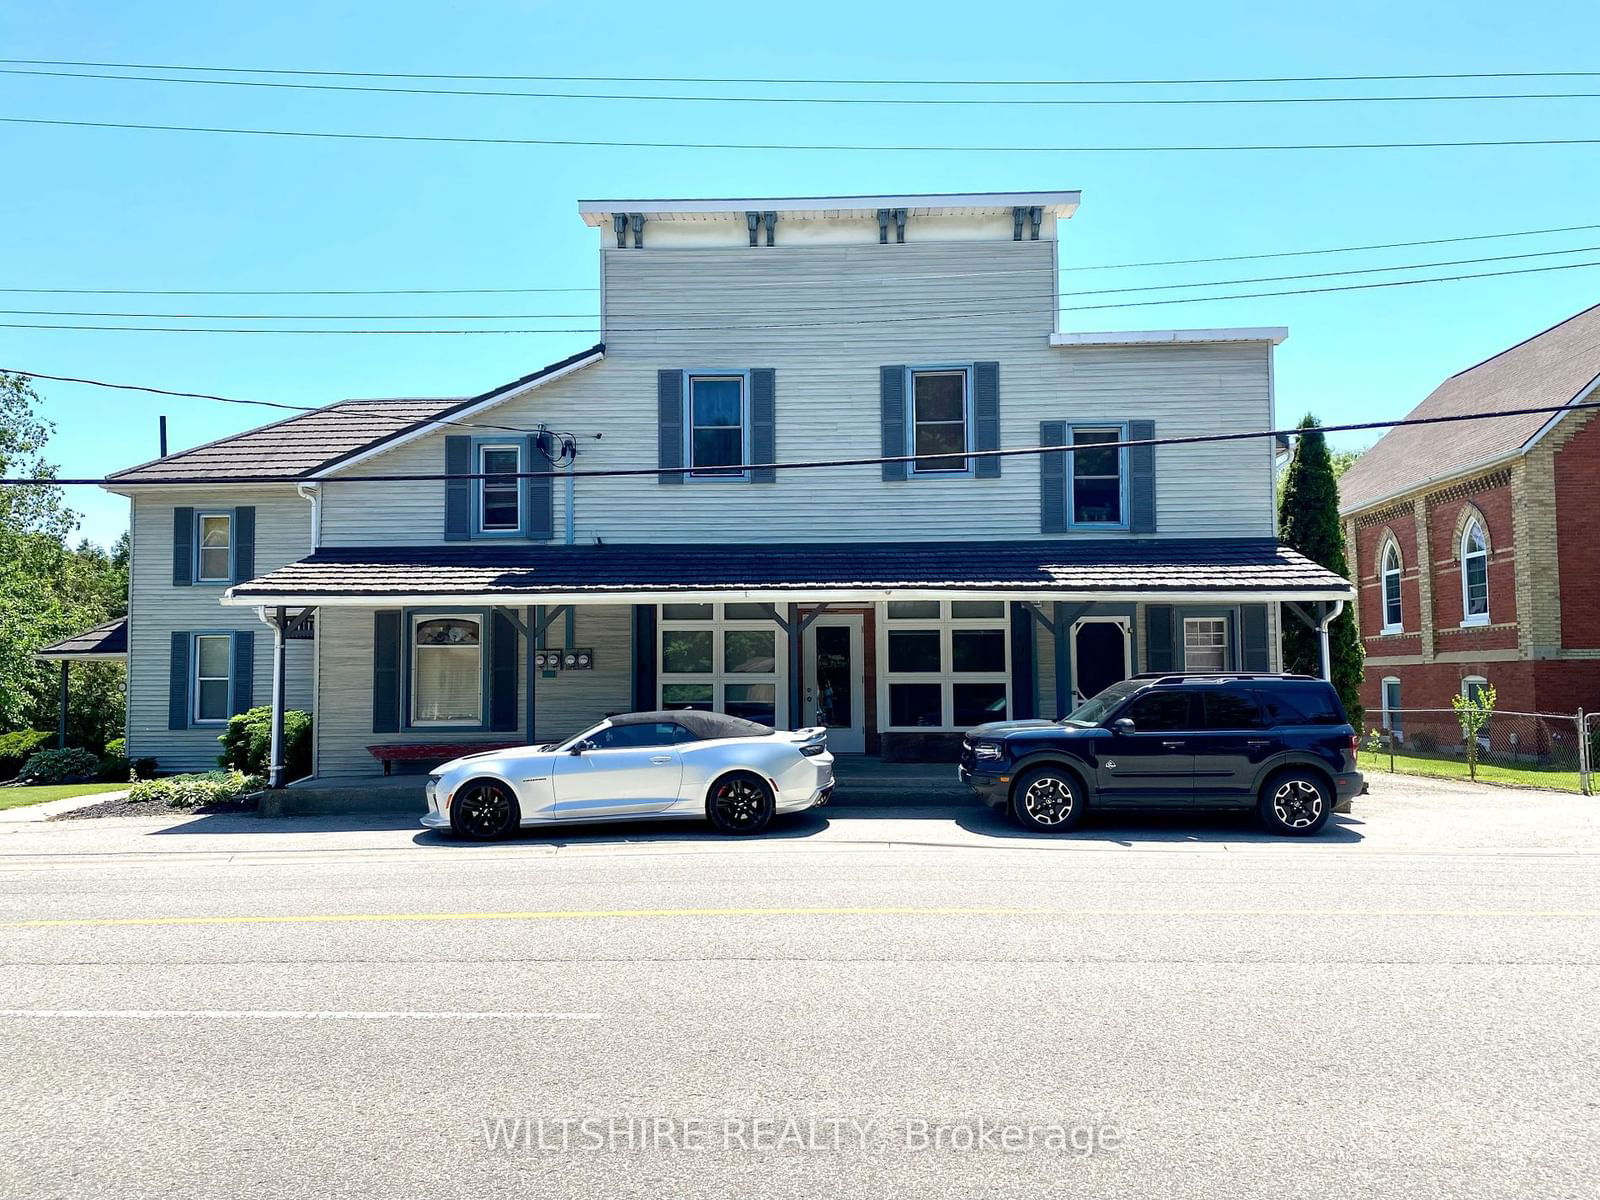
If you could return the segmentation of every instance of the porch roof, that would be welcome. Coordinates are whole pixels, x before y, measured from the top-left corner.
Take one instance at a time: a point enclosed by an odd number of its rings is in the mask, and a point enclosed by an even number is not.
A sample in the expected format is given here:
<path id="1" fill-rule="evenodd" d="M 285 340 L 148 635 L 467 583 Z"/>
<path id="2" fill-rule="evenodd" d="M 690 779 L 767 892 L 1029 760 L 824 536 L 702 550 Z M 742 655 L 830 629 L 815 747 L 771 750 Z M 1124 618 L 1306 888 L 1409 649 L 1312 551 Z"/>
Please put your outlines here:
<path id="1" fill-rule="evenodd" d="M 656 602 L 663 600 L 863 601 L 958 594 L 968 597 L 1059 600 L 1129 596 L 1184 600 L 1348 599 L 1354 594 L 1347 581 L 1271 539 L 1088 540 L 1048 541 L 905 543 L 631 544 L 560 546 L 460 544 L 420 547 L 331 547 L 227 590 L 223 602 L 231 605 L 356 606 L 536 601 L 541 603 Z"/>
<path id="2" fill-rule="evenodd" d="M 120 617 L 46 646 L 35 652 L 35 657 L 44 660 L 93 661 L 102 660 L 121 660 L 127 657 L 127 640 L 128 622 L 126 617 Z"/>

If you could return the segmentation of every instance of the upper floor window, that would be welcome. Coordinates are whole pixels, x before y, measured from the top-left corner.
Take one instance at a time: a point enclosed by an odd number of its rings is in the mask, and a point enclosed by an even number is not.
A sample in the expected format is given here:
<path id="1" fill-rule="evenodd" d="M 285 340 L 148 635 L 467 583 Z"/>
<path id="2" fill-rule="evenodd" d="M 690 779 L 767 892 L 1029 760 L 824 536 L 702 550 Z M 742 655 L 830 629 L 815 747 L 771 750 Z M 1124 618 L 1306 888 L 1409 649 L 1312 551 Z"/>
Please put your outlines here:
<path id="1" fill-rule="evenodd" d="M 965 473 L 968 469 L 968 461 L 963 454 L 970 446 L 967 372 L 963 369 L 912 370 L 911 453 L 915 456 L 911 473 L 918 475 Z"/>
<path id="2" fill-rule="evenodd" d="M 522 527 L 521 498 L 522 489 L 518 474 L 522 469 L 522 447 L 516 444 L 485 444 L 478 447 L 479 499 L 479 533 L 518 532 Z"/>
<path id="3" fill-rule="evenodd" d="M 692 467 L 691 476 L 698 478 L 745 478 L 747 473 L 742 470 L 746 441 L 746 407 L 744 399 L 744 380 L 742 376 L 707 376 L 689 377 L 688 463 Z"/>
<path id="4" fill-rule="evenodd" d="M 232 578 L 232 516 L 228 513 L 203 513 L 197 516 L 197 553 L 196 580 L 202 582 L 229 582 Z"/>
<path id="5" fill-rule="evenodd" d="M 1482 524 L 1477 518 L 1471 518 L 1463 532 L 1461 544 L 1461 572 L 1463 607 L 1463 624 L 1481 624 L 1488 622 L 1488 579 L 1487 570 L 1488 550 L 1487 541 Z"/>
<path id="6" fill-rule="evenodd" d="M 1075 427 L 1071 427 L 1071 441 L 1075 449 L 1069 456 L 1069 525 L 1074 526 L 1121 526 L 1126 524 L 1125 499 L 1126 452 L 1115 444 L 1124 440 L 1122 427 Z"/>
<path id="7" fill-rule="evenodd" d="M 411 725 L 478 725 L 483 717 L 482 623 L 476 616 L 419 616 L 412 618 Z"/>
<path id="8" fill-rule="evenodd" d="M 1383 633 L 1396 632 L 1403 629 L 1401 593 L 1401 561 L 1397 545 L 1391 539 L 1382 551 L 1380 562 L 1380 573 L 1383 607 Z"/>

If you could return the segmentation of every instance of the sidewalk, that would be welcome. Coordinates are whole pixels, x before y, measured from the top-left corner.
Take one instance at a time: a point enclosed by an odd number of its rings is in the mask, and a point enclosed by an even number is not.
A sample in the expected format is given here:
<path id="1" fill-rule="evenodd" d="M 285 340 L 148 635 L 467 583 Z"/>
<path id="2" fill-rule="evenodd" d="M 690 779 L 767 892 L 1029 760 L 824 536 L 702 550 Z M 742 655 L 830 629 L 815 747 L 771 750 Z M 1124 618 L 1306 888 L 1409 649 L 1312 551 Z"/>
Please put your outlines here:
<path id="1" fill-rule="evenodd" d="M 0 810 L 0 824 L 13 823 L 43 822 L 56 815 L 103 802 L 124 799 L 128 794 L 128 790 L 102 792 Z"/>

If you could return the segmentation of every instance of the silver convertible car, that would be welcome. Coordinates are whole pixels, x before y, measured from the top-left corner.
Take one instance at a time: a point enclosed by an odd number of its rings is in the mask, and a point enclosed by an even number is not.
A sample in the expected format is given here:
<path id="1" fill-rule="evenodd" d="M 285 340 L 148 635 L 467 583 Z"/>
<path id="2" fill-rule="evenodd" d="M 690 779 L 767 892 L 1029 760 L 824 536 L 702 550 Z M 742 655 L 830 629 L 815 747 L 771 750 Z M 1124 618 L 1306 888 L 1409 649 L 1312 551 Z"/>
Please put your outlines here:
<path id="1" fill-rule="evenodd" d="M 422 825 L 481 842 L 506 836 L 516 829 L 559 823 L 641 819 L 708 819 L 723 834 L 754 834 L 764 829 L 775 815 L 799 812 L 827 802 L 834 788 L 833 763 L 823 727 L 787 732 L 716 712 L 685 710 L 615 715 L 563 742 L 470 754 L 443 764 L 432 772 L 425 787 L 428 806 Z"/>

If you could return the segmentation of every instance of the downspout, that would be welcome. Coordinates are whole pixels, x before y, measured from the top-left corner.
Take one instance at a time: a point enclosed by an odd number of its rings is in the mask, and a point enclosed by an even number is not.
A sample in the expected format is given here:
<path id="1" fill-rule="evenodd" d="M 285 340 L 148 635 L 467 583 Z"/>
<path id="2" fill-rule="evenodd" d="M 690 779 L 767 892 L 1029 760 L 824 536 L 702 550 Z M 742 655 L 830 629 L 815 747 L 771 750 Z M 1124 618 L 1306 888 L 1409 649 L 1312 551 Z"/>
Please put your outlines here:
<path id="1" fill-rule="evenodd" d="M 1323 679 L 1332 683 L 1330 643 L 1330 627 L 1333 621 L 1337 619 L 1344 609 L 1346 601 L 1341 599 L 1334 602 L 1334 606 L 1330 612 L 1322 618 L 1318 625 L 1319 645 Z"/>
<path id="2" fill-rule="evenodd" d="M 311 503 L 311 549 L 314 551 L 320 548 L 321 534 L 321 487 L 320 483 L 298 483 L 296 487 L 297 495 Z"/>

